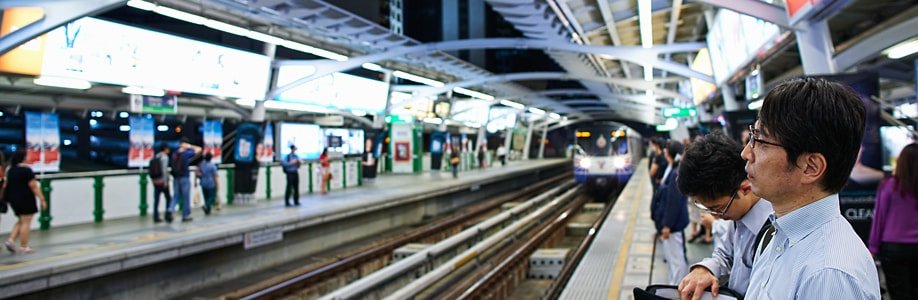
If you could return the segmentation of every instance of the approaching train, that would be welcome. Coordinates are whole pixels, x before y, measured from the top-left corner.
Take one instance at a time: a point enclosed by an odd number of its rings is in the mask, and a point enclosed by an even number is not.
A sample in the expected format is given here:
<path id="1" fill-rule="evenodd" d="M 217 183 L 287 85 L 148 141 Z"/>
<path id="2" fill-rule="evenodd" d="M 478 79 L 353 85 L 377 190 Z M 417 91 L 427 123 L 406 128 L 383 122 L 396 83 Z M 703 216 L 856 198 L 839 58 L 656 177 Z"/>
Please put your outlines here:
<path id="1" fill-rule="evenodd" d="M 598 198 L 603 198 L 623 187 L 630 178 L 643 155 L 643 142 L 640 134 L 623 124 L 612 122 L 605 122 L 580 126 L 575 129 L 575 142 L 573 148 L 573 157 L 575 181 L 584 184 L 588 192 Z"/>

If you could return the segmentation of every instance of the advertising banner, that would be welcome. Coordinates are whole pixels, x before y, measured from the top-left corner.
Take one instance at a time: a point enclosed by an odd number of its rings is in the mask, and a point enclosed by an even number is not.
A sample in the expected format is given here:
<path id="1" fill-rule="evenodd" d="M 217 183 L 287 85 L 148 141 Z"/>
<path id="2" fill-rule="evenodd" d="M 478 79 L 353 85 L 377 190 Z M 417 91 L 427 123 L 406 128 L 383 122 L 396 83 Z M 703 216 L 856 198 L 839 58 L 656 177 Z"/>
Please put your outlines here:
<path id="1" fill-rule="evenodd" d="M 413 171 L 412 159 L 413 139 L 413 124 L 391 124 L 391 148 L 390 150 L 393 155 L 393 164 L 392 169 L 394 173 L 412 173 Z"/>
<path id="2" fill-rule="evenodd" d="M 212 163 L 217 164 L 222 163 L 222 144 L 223 140 L 222 123 L 223 122 L 214 120 L 215 121 L 205 121 L 203 125 L 203 139 L 204 141 L 203 154 L 211 153 L 212 157 Z"/>
<path id="3" fill-rule="evenodd" d="M 263 162 L 274 162 L 274 143 L 273 124 L 269 122 L 265 126 L 264 133 L 258 154 L 258 161 Z"/>
<path id="4" fill-rule="evenodd" d="M 154 120 L 150 118 L 146 118 L 138 116 L 132 116 L 129 120 L 130 129 L 129 136 L 129 144 L 128 167 L 143 167 L 148 165 L 150 160 L 154 157 Z"/>
<path id="5" fill-rule="evenodd" d="M 60 141 L 59 122 L 57 114 L 49 113 L 26 112 L 26 142 L 27 152 L 25 163 L 29 165 L 34 172 L 55 172 L 59 171 L 60 157 Z"/>
<path id="6" fill-rule="evenodd" d="M 236 150 L 234 154 L 234 158 L 237 165 L 242 164 L 251 164 L 256 161 L 256 146 L 259 145 L 260 131 L 256 124 L 248 123 L 242 123 L 237 130 L 237 141 Z"/>

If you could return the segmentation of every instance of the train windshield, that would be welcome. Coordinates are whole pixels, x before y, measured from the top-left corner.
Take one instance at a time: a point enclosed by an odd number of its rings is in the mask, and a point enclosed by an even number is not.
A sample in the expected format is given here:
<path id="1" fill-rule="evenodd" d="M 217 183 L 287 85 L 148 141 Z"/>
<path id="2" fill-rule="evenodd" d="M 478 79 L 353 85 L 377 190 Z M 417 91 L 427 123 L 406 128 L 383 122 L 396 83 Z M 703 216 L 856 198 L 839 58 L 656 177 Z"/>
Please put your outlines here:
<path id="1" fill-rule="evenodd" d="M 610 156 L 624 154 L 628 154 L 628 143 L 627 139 L 624 135 L 616 137 L 616 136 L 601 134 L 578 134 L 581 136 L 577 138 L 577 150 L 578 154 L 592 156 Z"/>

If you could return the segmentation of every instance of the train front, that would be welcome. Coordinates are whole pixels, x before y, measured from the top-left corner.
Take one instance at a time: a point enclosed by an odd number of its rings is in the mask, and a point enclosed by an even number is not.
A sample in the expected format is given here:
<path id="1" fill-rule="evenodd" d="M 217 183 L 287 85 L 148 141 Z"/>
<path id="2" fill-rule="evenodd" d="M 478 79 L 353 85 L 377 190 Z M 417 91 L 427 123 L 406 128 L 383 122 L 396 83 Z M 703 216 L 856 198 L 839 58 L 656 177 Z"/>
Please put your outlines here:
<path id="1" fill-rule="evenodd" d="M 623 129 L 605 128 L 588 128 L 575 131 L 576 141 L 574 148 L 574 175 L 577 182 L 585 185 L 588 191 L 598 197 L 605 197 L 618 190 L 627 182 L 634 171 L 633 160 L 627 132 Z"/>

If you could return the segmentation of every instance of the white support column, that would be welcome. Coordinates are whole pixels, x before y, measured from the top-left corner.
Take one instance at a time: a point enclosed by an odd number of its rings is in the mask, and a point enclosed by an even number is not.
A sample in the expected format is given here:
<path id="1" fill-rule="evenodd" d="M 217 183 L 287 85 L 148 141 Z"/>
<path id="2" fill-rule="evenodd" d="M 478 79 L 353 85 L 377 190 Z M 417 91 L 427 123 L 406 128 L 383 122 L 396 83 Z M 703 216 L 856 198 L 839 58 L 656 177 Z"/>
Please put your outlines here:
<path id="1" fill-rule="evenodd" d="M 527 128 L 527 133 L 523 149 L 523 155 L 522 160 L 529 160 L 530 149 L 532 137 L 533 128 L 535 124 L 534 120 L 531 120 L 528 125 Z"/>
<path id="2" fill-rule="evenodd" d="M 263 122 L 265 119 L 266 110 L 264 102 L 269 99 L 256 99 L 255 104 L 253 108 L 250 120 L 254 122 Z M 264 54 L 273 62 L 275 58 L 276 54 L 276 45 L 269 43 L 265 43 L 264 48 Z M 269 85 L 269 89 L 276 84 L 276 74 L 272 74 L 273 76 Z"/>
<path id="3" fill-rule="evenodd" d="M 798 27 L 800 30 L 796 31 L 796 37 L 798 46 L 805 75 L 828 74 L 835 74 L 837 69 L 834 58 L 834 48 L 829 30 L 827 21 L 813 21 L 807 20 L 799 23 Z"/>
<path id="4" fill-rule="evenodd" d="M 736 111 L 740 109 L 740 104 L 738 103 L 732 87 L 728 84 L 720 86 L 724 102 L 724 109 L 727 111 Z"/>
<path id="5" fill-rule="evenodd" d="M 538 156 L 539 160 L 544 158 L 544 153 L 545 143 L 547 139 L 547 131 L 549 123 L 550 122 L 545 122 L 542 131 L 539 148 Z"/>
<path id="6" fill-rule="evenodd" d="M 511 151 L 511 146 L 513 130 L 515 129 L 515 125 L 505 129 L 504 145 L 503 143 L 503 145 L 505 149 L 507 157 L 506 159 L 509 160 Z"/>

